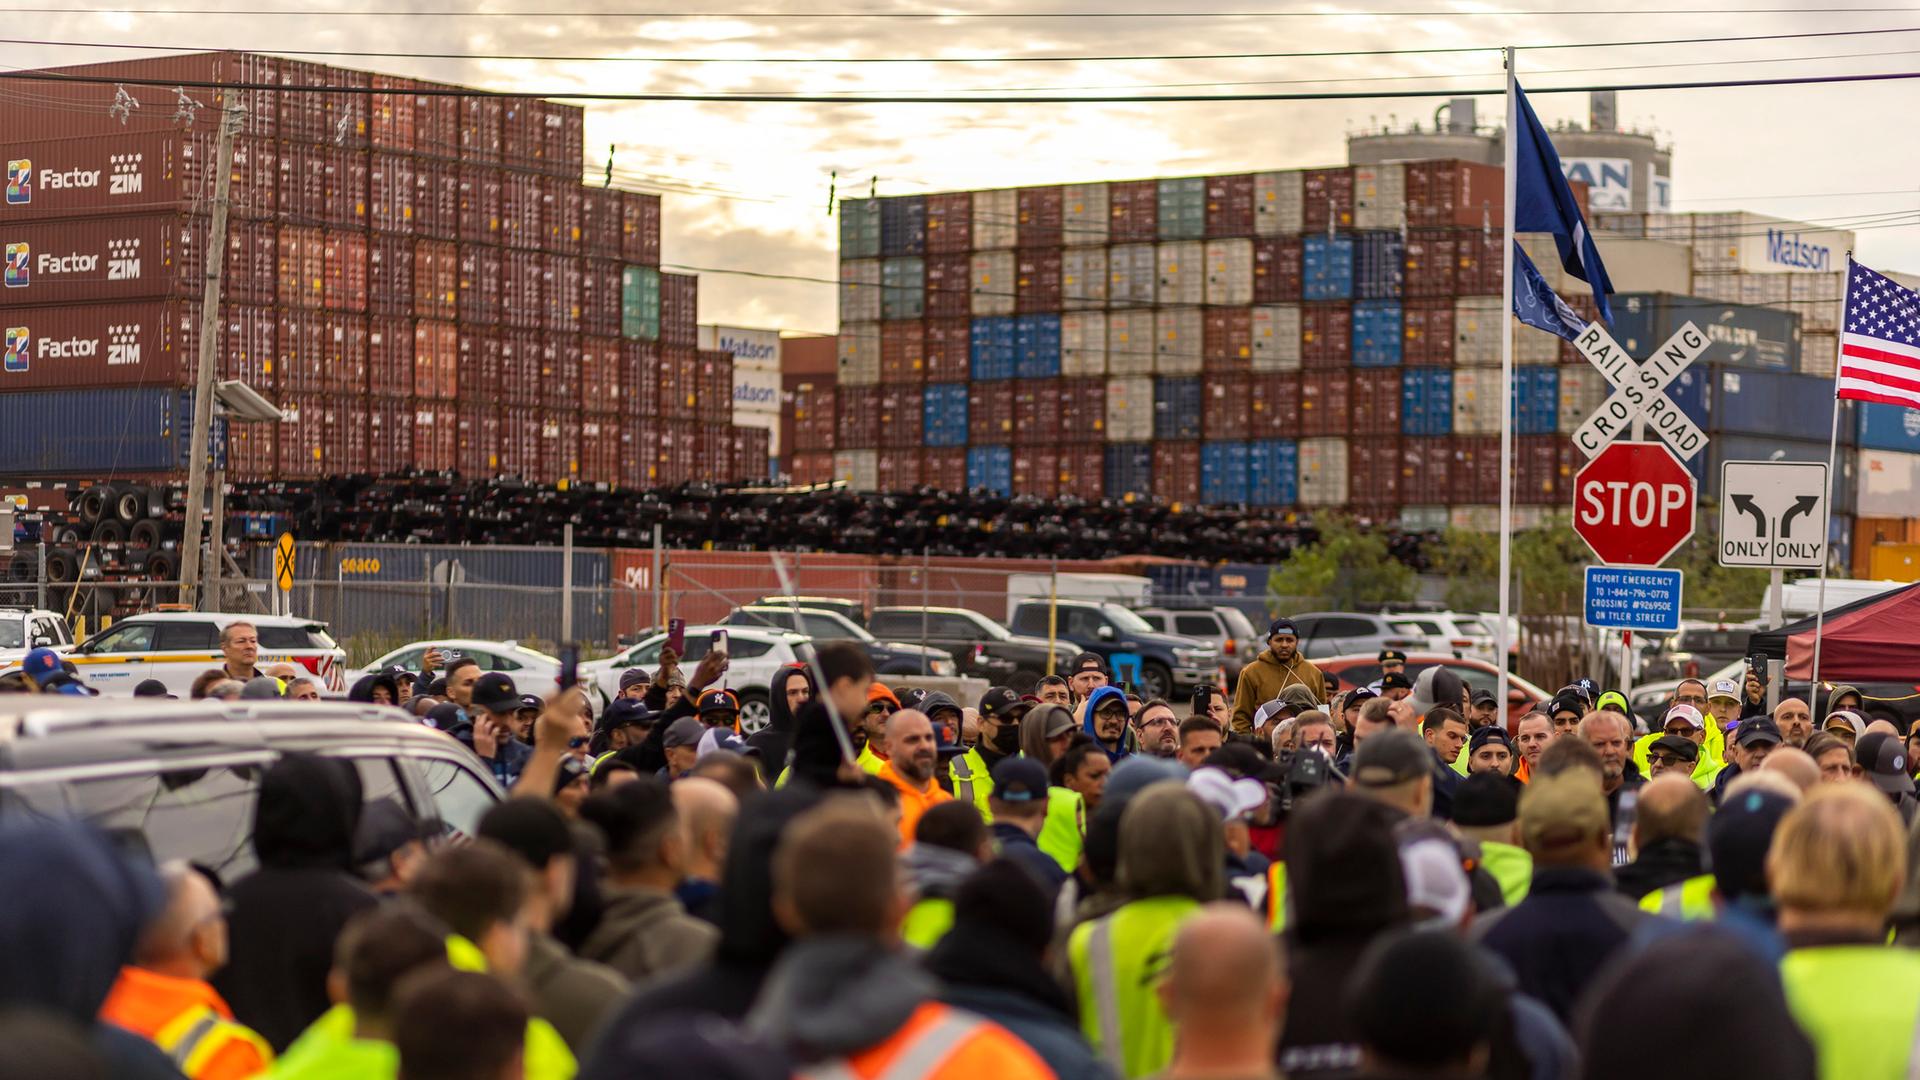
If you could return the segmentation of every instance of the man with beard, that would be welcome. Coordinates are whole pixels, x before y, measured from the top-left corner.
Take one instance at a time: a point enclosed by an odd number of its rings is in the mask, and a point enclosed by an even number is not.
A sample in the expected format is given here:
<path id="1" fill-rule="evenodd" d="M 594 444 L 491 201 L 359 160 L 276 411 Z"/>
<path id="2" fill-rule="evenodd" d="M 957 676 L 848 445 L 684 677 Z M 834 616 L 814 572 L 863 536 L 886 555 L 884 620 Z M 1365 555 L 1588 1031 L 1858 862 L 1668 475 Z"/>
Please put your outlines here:
<path id="1" fill-rule="evenodd" d="M 1125 744 L 1129 718 L 1129 708 L 1124 692 L 1112 687 L 1101 687 L 1093 691 L 1084 706 L 1084 728 L 1101 750 L 1105 752 L 1111 763 L 1115 764 L 1131 755 Z"/>
<path id="2" fill-rule="evenodd" d="M 1610 712 L 1590 712 L 1579 722 L 1578 735 L 1592 747 L 1599 757 L 1601 766 L 1601 786 L 1606 799 L 1610 821 L 1617 827 L 1622 793 L 1638 789 L 1646 782 L 1630 759 L 1629 730 L 1625 718 Z M 1624 844 L 1615 844 L 1614 865 L 1623 865 L 1628 861 Z"/>
<path id="3" fill-rule="evenodd" d="M 906 709 L 894 713 L 888 720 L 885 736 L 891 757 L 876 776 L 894 786 L 900 796 L 900 815 L 899 829 L 902 848 L 912 843 L 915 829 L 922 814 L 929 808 L 952 799 L 934 780 L 938 744 L 930 718 L 917 710 Z"/>
<path id="4" fill-rule="evenodd" d="M 1804 700 L 1791 697 L 1780 701 L 1774 708 L 1773 719 L 1786 745 L 1803 749 L 1813 732 L 1810 708 Z"/>
<path id="5" fill-rule="evenodd" d="M 1324 675 L 1298 653 L 1299 640 L 1294 623 L 1282 617 L 1271 622 L 1267 639 L 1268 648 L 1244 668 L 1236 685 L 1231 721 L 1234 732 L 1249 732 L 1253 730 L 1253 714 L 1260 706 L 1278 697 L 1286 687 L 1296 685 L 1305 686 L 1316 704 L 1327 700 Z"/>
<path id="6" fill-rule="evenodd" d="M 1134 717 L 1137 741 L 1142 751 L 1157 758 L 1172 759 L 1179 753 L 1179 722 L 1171 705 L 1159 698 L 1144 703 Z"/>

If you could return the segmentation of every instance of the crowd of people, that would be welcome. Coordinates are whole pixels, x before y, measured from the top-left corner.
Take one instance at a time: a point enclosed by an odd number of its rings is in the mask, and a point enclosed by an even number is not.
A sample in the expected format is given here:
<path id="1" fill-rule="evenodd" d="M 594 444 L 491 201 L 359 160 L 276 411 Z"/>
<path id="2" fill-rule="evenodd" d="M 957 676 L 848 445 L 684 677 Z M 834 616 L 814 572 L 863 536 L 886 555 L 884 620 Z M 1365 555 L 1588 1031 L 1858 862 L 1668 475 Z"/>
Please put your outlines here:
<path id="1" fill-rule="evenodd" d="M 881 685 L 859 647 L 829 642 L 773 679 L 768 726 L 744 732 L 719 650 L 686 673 L 669 653 L 656 671 L 630 670 L 598 716 L 577 689 L 537 698 L 468 658 L 430 654 L 425 671 L 369 674 L 350 696 L 394 707 L 469 747 L 508 792 L 465 834 L 363 794 L 357 770 L 341 759 L 286 753 L 259 775 L 250 846 L 258 867 L 230 881 L 72 822 L 9 822 L 0 832 L 0 887 L 8 887 L 0 1075 L 51 1077 L 749 1078 L 798 1076 L 898 1080 L 1161 1077 L 1182 1080 L 1732 1076 L 1888 1080 L 1920 1071 L 1920 839 L 1908 739 L 1838 686 L 1821 717 L 1796 697 L 1768 706 L 1764 683 L 1682 681 L 1654 726 L 1633 716 L 1623 695 L 1580 682 L 1524 710 L 1385 651 L 1377 684 L 1344 688 L 1300 655 L 1292 624 L 1279 618 L 1231 696 L 1208 686 L 1180 704 L 1134 695 L 1090 652 L 1023 694 L 1000 686 L 967 703 L 938 688 Z M 294 683 L 232 655 L 207 683 L 288 697 Z M 61 688 L 71 674 L 28 673 Z"/>

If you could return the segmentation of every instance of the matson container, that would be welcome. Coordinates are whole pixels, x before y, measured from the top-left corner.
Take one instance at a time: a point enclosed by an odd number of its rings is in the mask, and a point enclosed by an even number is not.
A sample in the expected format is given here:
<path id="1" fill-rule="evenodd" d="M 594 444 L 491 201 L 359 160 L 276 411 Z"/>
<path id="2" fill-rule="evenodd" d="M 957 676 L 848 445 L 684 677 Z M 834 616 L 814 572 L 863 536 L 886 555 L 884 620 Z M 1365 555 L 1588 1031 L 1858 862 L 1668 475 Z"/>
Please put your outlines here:
<path id="1" fill-rule="evenodd" d="M 1208 242 L 1205 249 L 1206 281 L 1204 300 L 1208 305 L 1250 305 L 1254 299 L 1253 256 L 1253 241 L 1249 239 L 1222 239 Z"/>
<path id="2" fill-rule="evenodd" d="M 153 297 L 198 298 L 203 292 L 208 223 L 205 219 L 172 214 L 155 216 L 94 218 L 65 222 L 9 225 L 0 230 L 5 246 L 4 292 L 0 297 L 5 306 L 79 303 Z M 245 274 L 258 267 L 231 268 Z"/>
<path id="3" fill-rule="evenodd" d="M 1116 244 L 1157 240 L 1159 234 L 1158 223 L 1159 183 L 1153 180 L 1115 182 L 1109 185 L 1109 239 Z"/>
<path id="4" fill-rule="evenodd" d="M 95 478 L 114 472 L 174 472 L 188 469 L 192 455 L 193 392 L 159 387 L 142 387 L 0 394 L 0 427 L 7 435 L 0 443 L 0 474 L 37 477 L 69 476 Z M 225 422 L 216 417 L 212 440 L 216 456 L 225 457 Z"/>
<path id="5" fill-rule="evenodd" d="M 1110 194 L 1108 185 L 1100 183 L 1066 185 L 1063 189 L 1062 240 L 1066 246 L 1102 246 L 1109 242 Z"/>
<path id="6" fill-rule="evenodd" d="M 1108 247 L 1069 247 L 1062 254 L 1060 278 L 1062 309 L 1067 311 L 1104 309 L 1107 304 L 1109 277 Z"/>
<path id="7" fill-rule="evenodd" d="M 1102 312 L 1070 313 L 1061 315 L 1061 371 L 1064 376 L 1101 376 L 1107 374 L 1107 339 L 1108 317 Z"/>
<path id="8" fill-rule="evenodd" d="M 1299 474 L 1297 492 L 1298 503 L 1303 506 L 1342 506 L 1349 502 L 1349 465 L 1347 440 L 1343 438 L 1306 438 L 1298 441 L 1298 458 Z"/>
<path id="9" fill-rule="evenodd" d="M 1303 171 L 1263 172 L 1254 174 L 1254 232 L 1261 236 L 1294 235 L 1302 232 L 1304 206 Z"/>
<path id="10" fill-rule="evenodd" d="M 1154 312 L 1149 310 L 1136 311 L 1114 311 L 1107 314 L 1107 357 L 1108 373 L 1117 376 L 1152 375 L 1155 367 Z"/>
<path id="11" fill-rule="evenodd" d="M 1259 306 L 1252 309 L 1250 319 L 1251 357 L 1250 368 L 1256 372 L 1291 372 L 1300 370 L 1302 363 L 1301 309 L 1297 304 Z"/>
<path id="12" fill-rule="evenodd" d="M 1177 241 L 1158 244 L 1156 301 L 1160 306 L 1181 305 L 1197 305 L 1205 301 L 1206 276 L 1207 266 L 1204 245 L 1197 241 Z"/>
<path id="13" fill-rule="evenodd" d="M 1153 439 L 1155 412 L 1154 379 L 1142 377 L 1109 379 L 1106 384 L 1105 427 L 1107 439 L 1114 442 L 1143 442 Z"/>
<path id="14" fill-rule="evenodd" d="M 1248 379 L 1249 430 L 1252 438 L 1291 438 L 1299 433 L 1301 379 L 1296 374 L 1277 375 L 1255 374 Z"/>
<path id="15" fill-rule="evenodd" d="M 5 312 L 5 360 L 0 366 L 0 391 L 142 384 L 166 386 L 191 386 L 197 355 L 199 304 L 177 300 L 80 306 L 10 307 Z"/>

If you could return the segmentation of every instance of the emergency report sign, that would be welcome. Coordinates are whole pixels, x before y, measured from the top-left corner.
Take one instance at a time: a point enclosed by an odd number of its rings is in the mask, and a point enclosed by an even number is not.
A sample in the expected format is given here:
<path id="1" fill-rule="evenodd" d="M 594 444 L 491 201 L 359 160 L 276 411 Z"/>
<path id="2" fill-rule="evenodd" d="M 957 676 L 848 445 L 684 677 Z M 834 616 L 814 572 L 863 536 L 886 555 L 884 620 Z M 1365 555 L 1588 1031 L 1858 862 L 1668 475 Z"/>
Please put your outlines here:
<path id="1" fill-rule="evenodd" d="M 1594 627 L 1647 632 L 1677 632 L 1680 628 L 1682 571 L 1653 568 L 1590 566 L 1585 571 L 1584 607 L 1585 621 Z"/>

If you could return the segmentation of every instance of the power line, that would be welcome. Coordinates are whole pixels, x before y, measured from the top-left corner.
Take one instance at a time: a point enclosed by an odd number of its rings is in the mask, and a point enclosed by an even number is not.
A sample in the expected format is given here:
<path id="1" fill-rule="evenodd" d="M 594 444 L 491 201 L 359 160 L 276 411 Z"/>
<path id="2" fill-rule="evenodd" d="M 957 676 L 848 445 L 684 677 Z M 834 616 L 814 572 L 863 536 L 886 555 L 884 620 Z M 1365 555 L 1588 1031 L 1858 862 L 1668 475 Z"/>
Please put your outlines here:
<path id="1" fill-rule="evenodd" d="M 1101 19 L 1106 20 L 1336 18 L 1622 17 L 1723 15 L 1912 13 L 1920 9 L 1908 6 L 1839 7 L 1639 8 L 1434 10 L 1206 10 L 1006 12 L 793 11 L 632 11 L 616 13 L 624 19 L 727 19 L 731 20 L 844 19 L 1028 21 L 1039 20 Z M 506 18 L 607 18 L 610 12 L 530 10 L 490 11 L 465 9 L 375 10 L 219 8 L 83 8 L 40 6 L 8 6 L 0 11 L 16 13 L 231 16 L 290 16 Z"/>

